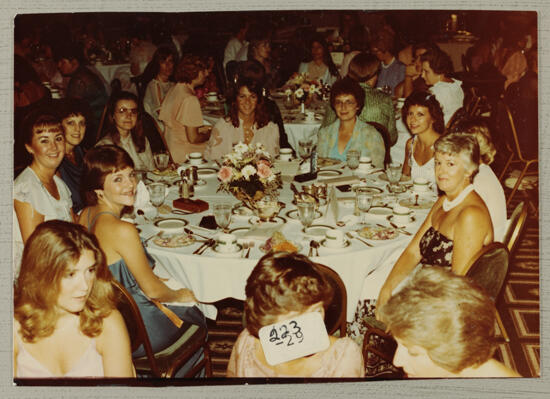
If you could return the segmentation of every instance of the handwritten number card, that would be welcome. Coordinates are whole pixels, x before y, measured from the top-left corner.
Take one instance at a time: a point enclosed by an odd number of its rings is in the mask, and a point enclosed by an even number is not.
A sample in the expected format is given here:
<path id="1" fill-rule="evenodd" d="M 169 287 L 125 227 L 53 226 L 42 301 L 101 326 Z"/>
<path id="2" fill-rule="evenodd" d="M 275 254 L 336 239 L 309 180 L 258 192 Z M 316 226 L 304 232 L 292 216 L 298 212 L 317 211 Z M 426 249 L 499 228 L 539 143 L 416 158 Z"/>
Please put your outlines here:
<path id="1" fill-rule="evenodd" d="M 321 313 L 317 312 L 309 312 L 281 322 L 262 327 L 259 331 L 259 338 L 267 363 L 273 366 L 282 363 L 319 352 L 328 348 L 330 343 L 324 322 Z"/>

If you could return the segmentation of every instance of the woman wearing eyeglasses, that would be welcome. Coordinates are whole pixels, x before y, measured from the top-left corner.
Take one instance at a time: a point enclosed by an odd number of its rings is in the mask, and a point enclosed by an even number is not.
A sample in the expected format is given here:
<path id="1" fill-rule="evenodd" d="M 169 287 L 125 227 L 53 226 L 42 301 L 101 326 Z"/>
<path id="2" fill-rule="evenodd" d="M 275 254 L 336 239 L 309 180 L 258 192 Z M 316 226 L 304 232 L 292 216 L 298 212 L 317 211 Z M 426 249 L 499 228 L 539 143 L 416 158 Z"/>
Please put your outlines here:
<path id="1" fill-rule="evenodd" d="M 338 118 L 335 122 L 319 130 L 317 150 L 320 157 L 326 157 L 346 161 L 347 152 L 351 149 L 358 150 L 362 156 L 370 156 L 374 167 L 384 167 L 385 146 L 383 138 L 375 128 L 361 121 L 358 117 L 364 105 L 365 93 L 356 81 L 348 77 L 334 83 L 332 87 L 330 102 Z"/>
<path id="2" fill-rule="evenodd" d="M 145 136 L 141 122 L 140 114 L 138 106 L 138 100 L 135 94 L 125 91 L 112 94 L 108 108 L 109 125 L 106 130 L 107 134 L 95 145 L 116 145 L 124 149 L 131 157 L 135 165 L 135 169 L 142 170 L 153 170 L 154 166 L 153 157 L 149 141 Z"/>

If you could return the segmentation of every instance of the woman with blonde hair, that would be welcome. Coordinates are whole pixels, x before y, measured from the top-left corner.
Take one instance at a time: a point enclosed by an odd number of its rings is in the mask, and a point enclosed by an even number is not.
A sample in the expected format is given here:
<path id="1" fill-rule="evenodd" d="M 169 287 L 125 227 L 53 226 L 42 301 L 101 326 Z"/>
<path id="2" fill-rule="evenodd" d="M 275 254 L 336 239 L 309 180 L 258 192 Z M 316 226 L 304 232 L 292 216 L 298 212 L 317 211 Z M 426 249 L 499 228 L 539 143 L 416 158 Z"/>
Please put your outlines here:
<path id="1" fill-rule="evenodd" d="M 482 118 L 477 118 L 460 122 L 456 128 L 456 133 L 471 134 L 476 138 L 480 148 L 480 160 L 479 171 L 474 178 L 473 183 L 475 190 L 484 201 L 490 213 L 493 226 L 495 241 L 501 241 L 504 236 L 507 224 L 507 215 L 506 200 L 503 188 L 498 178 L 490 166 L 493 162 L 497 151 L 492 141 L 487 121 Z"/>
<path id="2" fill-rule="evenodd" d="M 246 295 L 245 308 L 246 329 L 241 332 L 232 350 L 227 372 L 227 377 L 364 377 L 364 367 L 362 355 L 358 346 L 349 338 L 329 337 L 331 343 L 327 349 L 314 354 L 274 365 L 268 364 L 257 333 L 262 327 L 310 312 L 320 312 L 323 316 L 334 294 L 333 288 L 316 265 L 303 255 L 280 252 L 268 254 L 261 258 L 247 280 L 245 291 Z"/>
<path id="3" fill-rule="evenodd" d="M 493 229 L 490 214 L 483 200 L 475 191 L 472 183 L 479 169 L 479 146 L 476 139 L 470 135 L 452 133 L 440 137 L 435 143 L 435 176 L 438 187 L 443 193 L 435 203 L 421 226 L 393 267 L 379 293 L 377 303 L 377 310 L 389 300 L 395 290 L 410 273 L 419 265 L 434 265 L 451 269 L 456 275 L 463 275 L 467 272 L 466 268 L 472 258 L 480 249 L 493 241 Z"/>
<path id="4" fill-rule="evenodd" d="M 20 273 L 14 289 L 14 377 L 19 378 L 102 377 L 134 377 L 129 337 L 123 318 L 115 308 L 115 298 L 111 283 L 112 276 L 107 268 L 104 255 L 95 238 L 82 227 L 68 222 L 54 220 L 41 223 L 29 238 L 25 247 Z"/>
<path id="5" fill-rule="evenodd" d="M 404 287 L 379 309 L 379 317 L 396 340 L 398 345 L 393 362 L 396 367 L 402 367 L 409 377 L 416 378 L 478 378 L 501 377 L 521 377 L 518 373 L 492 358 L 496 347 L 494 332 L 496 310 L 493 301 L 480 287 L 467 278 L 456 276 L 452 272 L 436 267 L 425 267 L 414 274 Z"/>

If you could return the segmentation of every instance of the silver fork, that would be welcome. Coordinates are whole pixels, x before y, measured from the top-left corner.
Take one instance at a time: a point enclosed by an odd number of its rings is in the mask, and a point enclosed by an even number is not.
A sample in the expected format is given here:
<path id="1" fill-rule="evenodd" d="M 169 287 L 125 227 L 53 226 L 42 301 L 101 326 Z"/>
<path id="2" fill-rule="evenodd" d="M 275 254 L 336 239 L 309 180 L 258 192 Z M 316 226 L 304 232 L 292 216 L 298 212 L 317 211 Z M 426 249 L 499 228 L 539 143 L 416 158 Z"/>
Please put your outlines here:
<path id="1" fill-rule="evenodd" d="M 248 250 L 247 251 L 245 257 L 245 258 L 249 258 L 251 248 L 253 248 L 255 244 L 253 243 L 255 242 L 248 242 L 247 245 Z"/>
<path id="2" fill-rule="evenodd" d="M 245 258 L 246 251 L 248 248 L 249 243 L 248 242 L 244 242 L 241 244 L 242 248 L 241 258 Z"/>

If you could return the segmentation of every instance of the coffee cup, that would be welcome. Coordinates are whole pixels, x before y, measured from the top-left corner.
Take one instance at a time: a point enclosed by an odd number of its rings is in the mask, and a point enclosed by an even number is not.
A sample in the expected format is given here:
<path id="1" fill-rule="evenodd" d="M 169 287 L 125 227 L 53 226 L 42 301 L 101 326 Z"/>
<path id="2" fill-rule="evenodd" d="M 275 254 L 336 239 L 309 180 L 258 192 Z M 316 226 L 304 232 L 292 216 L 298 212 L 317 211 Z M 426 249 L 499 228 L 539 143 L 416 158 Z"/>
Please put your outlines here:
<path id="1" fill-rule="evenodd" d="M 290 148 L 281 148 L 279 154 L 279 156 L 280 160 L 285 161 L 291 161 L 292 157 L 292 149 Z"/>
<path id="2" fill-rule="evenodd" d="M 206 97 L 207 101 L 211 102 L 215 102 L 218 101 L 218 94 L 215 92 L 208 92 L 206 95 Z"/>
<path id="3" fill-rule="evenodd" d="M 315 120 L 315 113 L 312 111 L 306 111 L 305 113 L 307 122 L 308 121 L 311 122 Z"/>
<path id="4" fill-rule="evenodd" d="M 221 252 L 230 252 L 234 250 L 237 242 L 237 237 L 233 234 L 220 233 L 217 237 L 217 249 Z"/>
<path id="5" fill-rule="evenodd" d="M 193 152 L 189 154 L 188 153 L 188 158 L 191 165 L 200 165 L 202 162 L 202 153 L 198 152 Z"/>
<path id="6" fill-rule="evenodd" d="M 336 248 L 343 247 L 345 243 L 343 231 L 335 229 L 327 229 L 325 233 L 325 245 L 328 247 Z"/>
<path id="7" fill-rule="evenodd" d="M 393 207 L 393 215 L 392 217 L 394 222 L 399 225 L 400 224 L 406 224 L 410 222 L 412 217 L 413 217 L 414 213 L 412 210 L 407 207 L 401 206 L 402 205 L 397 205 Z"/>
<path id="8" fill-rule="evenodd" d="M 413 183 L 413 187 L 414 191 L 419 192 L 425 192 L 429 190 L 429 182 L 426 178 L 420 177 L 414 179 Z"/>
<path id="9" fill-rule="evenodd" d="M 372 161 L 370 157 L 366 156 L 361 156 L 359 162 L 359 169 L 363 171 L 367 171 L 371 169 L 372 167 Z"/>

